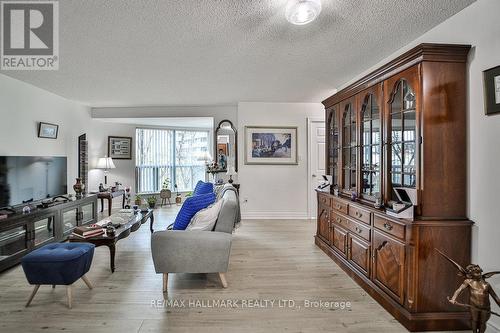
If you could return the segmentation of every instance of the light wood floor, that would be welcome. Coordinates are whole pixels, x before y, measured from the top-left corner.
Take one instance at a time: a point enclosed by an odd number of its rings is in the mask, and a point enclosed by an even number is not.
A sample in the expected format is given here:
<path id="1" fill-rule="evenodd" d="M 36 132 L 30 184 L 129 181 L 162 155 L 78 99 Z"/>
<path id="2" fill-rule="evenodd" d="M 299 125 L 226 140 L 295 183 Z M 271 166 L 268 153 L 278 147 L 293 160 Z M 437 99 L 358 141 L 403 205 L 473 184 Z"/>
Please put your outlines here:
<path id="1" fill-rule="evenodd" d="M 94 286 L 94 290 L 88 290 L 81 280 L 75 283 L 73 290 L 73 309 L 66 308 L 65 287 L 42 286 L 29 308 L 23 307 L 32 289 L 27 283 L 20 265 L 0 274 L 0 332 L 158 332 L 162 331 L 181 332 L 363 332 L 407 332 L 404 328 L 358 286 L 336 265 L 314 245 L 313 237 L 315 230 L 315 222 L 302 220 L 247 220 L 235 233 L 227 278 L 229 287 L 223 290 L 216 274 L 169 274 L 169 300 L 186 301 L 186 307 L 162 306 L 162 276 L 155 274 L 150 253 L 150 233 L 148 224 L 118 243 L 115 274 L 110 273 L 108 249 L 104 247 L 97 248 L 91 270 L 88 275 Z M 213 308 L 189 307 L 188 300 L 233 300 L 242 306 L 235 308 Z M 304 300 L 349 301 L 352 305 L 350 309 L 320 308 L 305 308 Z M 174 218 L 178 207 L 157 209 L 155 229 L 164 229 Z M 243 302 L 249 300 L 275 300 L 275 307 L 259 308 L 242 308 Z M 294 300 L 296 306 L 292 308 L 279 308 L 277 300 Z M 156 301 L 160 302 L 160 307 L 151 305 Z"/>

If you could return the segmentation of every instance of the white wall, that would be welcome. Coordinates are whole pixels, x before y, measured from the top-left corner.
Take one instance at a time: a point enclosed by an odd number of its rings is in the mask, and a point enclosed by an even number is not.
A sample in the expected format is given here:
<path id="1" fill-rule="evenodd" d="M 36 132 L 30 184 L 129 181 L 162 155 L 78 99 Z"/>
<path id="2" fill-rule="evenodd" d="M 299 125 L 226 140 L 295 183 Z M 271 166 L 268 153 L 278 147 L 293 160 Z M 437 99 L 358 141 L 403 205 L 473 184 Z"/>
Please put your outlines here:
<path id="1" fill-rule="evenodd" d="M 108 136 L 121 136 L 133 138 L 132 156 L 132 160 L 126 160 L 114 159 L 115 169 L 110 170 L 108 174 L 108 185 L 112 185 L 116 182 L 120 182 L 126 187 L 130 186 L 133 194 L 135 191 L 135 125 L 110 123 L 92 119 L 87 134 L 87 138 L 89 142 L 89 185 L 88 187 L 90 191 L 97 191 L 100 183 L 104 183 L 104 174 L 102 170 L 95 169 L 98 158 L 108 155 Z"/>
<path id="2" fill-rule="evenodd" d="M 468 75 L 468 156 L 467 166 L 468 170 L 468 206 L 469 218 L 475 222 L 472 247 L 473 251 L 472 259 L 486 270 L 500 270 L 500 206 L 498 201 L 500 185 L 500 115 L 487 117 L 484 113 L 482 71 L 500 65 L 500 22 L 498 18 L 500 11 L 500 0 L 479 0 L 478 1 L 428 32 L 402 49 L 396 52 L 357 77 L 359 78 L 391 59 L 418 44 L 423 42 L 471 44 L 473 48 L 469 54 Z M 500 318 L 491 316 L 489 331 L 500 331 Z M 496 276 L 489 281 L 500 294 L 500 277 Z M 498 313 L 499 308 L 495 306 Z"/>
<path id="3" fill-rule="evenodd" d="M 71 187 L 75 182 L 78 172 L 77 156 L 78 152 L 78 136 L 85 132 L 90 122 L 90 108 L 63 98 L 18 80 L 0 74 L 0 155 L 27 156 L 68 156 L 68 190 L 73 191 Z M 57 140 L 37 138 L 38 124 L 41 121 L 60 125 Z"/>
<path id="4" fill-rule="evenodd" d="M 227 119 L 231 121 L 236 125 L 237 121 L 237 106 L 227 105 L 221 106 L 148 106 L 126 107 L 114 107 L 92 108 L 92 117 L 96 119 L 101 118 L 138 118 L 142 117 L 146 118 L 165 117 L 214 117 L 214 127 L 216 127 L 221 120 Z"/>
<path id="5" fill-rule="evenodd" d="M 324 106 L 320 103 L 257 103 L 243 102 L 238 104 L 238 173 L 237 180 L 241 185 L 240 194 L 242 218 L 289 219 L 297 218 L 304 219 L 308 217 L 307 196 L 308 191 L 307 182 L 307 117 L 318 118 L 324 117 Z M 244 165 L 245 147 L 244 131 L 246 126 L 298 126 L 298 165 Z"/>

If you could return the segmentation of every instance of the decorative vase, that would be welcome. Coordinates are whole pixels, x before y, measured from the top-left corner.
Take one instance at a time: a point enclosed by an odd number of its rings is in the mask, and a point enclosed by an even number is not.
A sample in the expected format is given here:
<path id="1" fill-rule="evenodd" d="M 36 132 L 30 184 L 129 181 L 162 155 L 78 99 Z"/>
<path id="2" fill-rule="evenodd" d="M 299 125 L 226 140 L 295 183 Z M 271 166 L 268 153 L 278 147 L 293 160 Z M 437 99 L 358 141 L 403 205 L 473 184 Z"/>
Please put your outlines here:
<path id="1" fill-rule="evenodd" d="M 73 186 L 73 188 L 77 196 L 81 196 L 84 189 L 85 189 L 85 185 L 81 182 L 81 178 L 76 178 L 76 182 Z"/>

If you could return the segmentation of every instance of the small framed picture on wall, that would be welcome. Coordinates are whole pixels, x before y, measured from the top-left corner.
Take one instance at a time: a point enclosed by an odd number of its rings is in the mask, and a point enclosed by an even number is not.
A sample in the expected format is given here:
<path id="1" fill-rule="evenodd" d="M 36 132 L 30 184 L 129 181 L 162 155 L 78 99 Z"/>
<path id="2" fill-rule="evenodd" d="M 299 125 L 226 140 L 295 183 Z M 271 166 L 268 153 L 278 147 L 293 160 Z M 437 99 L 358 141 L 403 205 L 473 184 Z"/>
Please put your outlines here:
<path id="1" fill-rule="evenodd" d="M 49 123 L 41 122 L 39 123 L 38 132 L 38 137 L 40 138 L 57 139 L 58 135 L 58 125 L 53 124 Z"/>
<path id="2" fill-rule="evenodd" d="M 132 137 L 108 136 L 108 157 L 111 157 L 113 159 L 132 159 Z"/>
<path id="3" fill-rule="evenodd" d="M 484 89 L 484 94 L 485 114 L 490 115 L 500 113 L 500 66 L 499 66 L 483 71 Z"/>

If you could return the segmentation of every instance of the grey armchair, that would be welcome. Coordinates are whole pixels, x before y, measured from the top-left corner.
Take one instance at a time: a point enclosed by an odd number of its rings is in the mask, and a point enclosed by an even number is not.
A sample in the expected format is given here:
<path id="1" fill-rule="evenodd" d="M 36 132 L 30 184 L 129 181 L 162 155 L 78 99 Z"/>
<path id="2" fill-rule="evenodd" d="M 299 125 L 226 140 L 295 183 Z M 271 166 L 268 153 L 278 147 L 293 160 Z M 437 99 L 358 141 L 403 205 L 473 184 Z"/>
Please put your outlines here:
<path id="1" fill-rule="evenodd" d="M 220 200 L 224 200 L 220 213 L 215 226 L 214 231 L 181 231 L 169 230 L 154 232 L 151 241 L 151 247 L 153 260 L 156 273 L 163 273 L 163 292 L 167 292 L 168 273 L 218 273 L 223 287 L 226 288 L 227 284 L 225 273 L 228 268 L 232 237 L 232 233 L 237 222 L 239 222 L 239 204 L 236 191 L 225 191 Z"/>

